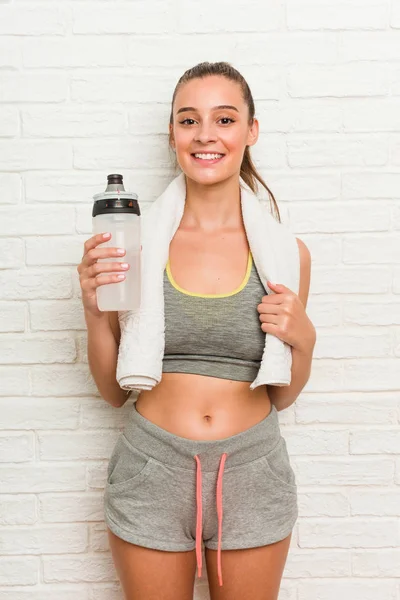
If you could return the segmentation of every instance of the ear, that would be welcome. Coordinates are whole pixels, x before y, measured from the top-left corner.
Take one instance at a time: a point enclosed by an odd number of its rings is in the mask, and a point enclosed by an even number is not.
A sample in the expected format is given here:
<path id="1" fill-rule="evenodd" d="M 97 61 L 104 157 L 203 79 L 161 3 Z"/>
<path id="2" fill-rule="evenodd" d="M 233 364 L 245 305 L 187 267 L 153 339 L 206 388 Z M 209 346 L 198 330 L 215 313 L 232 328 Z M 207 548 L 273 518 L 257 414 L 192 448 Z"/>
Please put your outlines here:
<path id="1" fill-rule="evenodd" d="M 248 135 L 247 141 L 247 145 L 250 146 L 254 145 L 257 141 L 259 136 L 259 124 L 258 120 L 254 117 L 253 122 L 250 128 Z"/>

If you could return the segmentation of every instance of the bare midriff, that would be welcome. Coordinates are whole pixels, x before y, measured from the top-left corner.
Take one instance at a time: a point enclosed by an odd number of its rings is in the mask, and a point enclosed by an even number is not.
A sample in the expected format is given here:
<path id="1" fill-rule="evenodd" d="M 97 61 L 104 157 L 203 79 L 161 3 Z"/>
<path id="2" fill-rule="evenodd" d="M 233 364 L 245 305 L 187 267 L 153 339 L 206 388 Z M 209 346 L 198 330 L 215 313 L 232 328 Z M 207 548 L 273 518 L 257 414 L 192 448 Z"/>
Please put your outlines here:
<path id="1" fill-rule="evenodd" d="M 271 405 L 265 384 L 250 391 L 250 382 L 235 381 L 201 375 L 184 373 L 163 373 L 161 382 L 151 390 L 141 392 L 136 402 L 136 408 L 140 414 L 162 428 L 178 436 L 196 440 L 214 440 L 229 437 L 248 429 L 262 420 L 270 413 Z"/>
<path id="2" fill-rule="evenodd" d="M 217 440 L 235 435 L 253 426 L 265 418 L 271 412 L 271 403 L 265 384 L 250 391 L 250 381 L 239 381 L 189 373 L 172 373 L 164 372 L 160 383 L 150 390 L 141 392 L 136 402 L 136 408 L 140 414 L 162 428 L 178 436 L 196 440 Z M 249 248 L 244 228 L 227 230 L 217 235 L 201 235 L 191 231 L 186 231 L 181 227 L 177 231 L 170 245 L 169 254 L 171 268 L 175 280 L 184 290 L 206 294 L 226 294 L 238 288 L 246 272 Z M 192 264 L 196 264 L 195 272 Z"/>

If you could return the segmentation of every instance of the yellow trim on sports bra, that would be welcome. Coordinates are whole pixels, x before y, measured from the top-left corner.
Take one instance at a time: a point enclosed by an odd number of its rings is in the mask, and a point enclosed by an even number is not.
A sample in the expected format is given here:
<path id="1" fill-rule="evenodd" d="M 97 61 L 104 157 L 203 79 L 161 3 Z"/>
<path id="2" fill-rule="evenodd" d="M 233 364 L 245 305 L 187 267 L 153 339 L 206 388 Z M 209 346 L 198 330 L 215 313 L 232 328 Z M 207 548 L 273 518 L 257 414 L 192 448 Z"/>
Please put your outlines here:
<path id="1" fill-rule="evenodd" d="M 180 292 L 186 295 L 204 298 L 223 298 L 235 295 L 243 289 L 247 283 L 249 279 L 251 271 L 252 265 L 252 256 L 251 251 L 249 251 L 248 258 L 246 273 L 244 278 L 240 286 L 233 291 L 229 293 L 225 294 L 205 294 L 194 293 L 184 289 L 179 286 L 175 281 L 172 274 L 170 266 L 170 260 L 168 260 L 166 267 L 166 272 L 169 280 L 172 286 Z"/>

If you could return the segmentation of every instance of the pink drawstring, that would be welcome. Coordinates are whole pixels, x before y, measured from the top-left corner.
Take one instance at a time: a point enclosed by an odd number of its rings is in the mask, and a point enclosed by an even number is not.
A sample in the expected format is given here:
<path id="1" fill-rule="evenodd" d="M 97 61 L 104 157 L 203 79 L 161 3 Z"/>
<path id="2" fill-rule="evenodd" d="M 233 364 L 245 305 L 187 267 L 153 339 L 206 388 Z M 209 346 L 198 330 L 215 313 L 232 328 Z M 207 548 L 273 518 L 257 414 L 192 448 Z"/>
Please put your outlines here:
<path id="1" fill-rule="evenodd" d="M 196 552 L 198 571 L 198 577 L 201 577 L 202 559 L 201 541 L 202 535 L 202 482 L 201 465 L 199 457 L 196 454 L 195 458 L 197 462 L 196 489 L 197 514 L 196 531 Z"/>
<path id="2" fill-rule="evenodd" d="M 222 531 L 222 518 L 223 514 L 222 501 L 222 478 L 224 467 L 225 461 L 228 454 L 224 453 L 221 458 L 218 476 L 217 485 L 217 503 L 218 525 L 218 552 L 217 556 L 218 570 L 219 585 L 222 586 L 223 585 L 222 580 L 221 553 Z"/>
<path id="3" fill-rule="evenodd" d="M 197 462 L 196 485 L 197 518 L 196 525 L 196 552 L 198 571 L 198 577 L 201 577 L 202 561 L 202 551 L 201 547 L 202 533 L 202 482 L 201 463 L 197 454 L 195 458 Z M 218 527 L 218 540 L 217 563 L 218 577 L 220 586 L 223 586 L 222 577 L 221 554 L 222 530 L 223 507 L 222 504 L 222 479 L 227 453 L 222 454 L 218 473 L 217 486 L 217 505 Z"/>

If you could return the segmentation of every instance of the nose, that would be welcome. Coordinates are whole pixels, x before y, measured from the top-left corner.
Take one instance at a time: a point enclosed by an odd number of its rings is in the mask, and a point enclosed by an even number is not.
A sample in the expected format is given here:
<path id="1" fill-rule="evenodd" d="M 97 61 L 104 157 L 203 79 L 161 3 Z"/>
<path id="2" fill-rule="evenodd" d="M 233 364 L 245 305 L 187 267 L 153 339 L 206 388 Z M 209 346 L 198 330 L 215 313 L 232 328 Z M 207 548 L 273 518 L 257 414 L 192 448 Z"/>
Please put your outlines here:
<path id="1" fill-rule="evenodd" d="M 196 129 L 195 140 L 196 142 L 200 142 L 203 144 L 210 142 L 215 142 L 217 136 L 214 128 L 212 124 L 208 124 L 204 122 Z"/>

